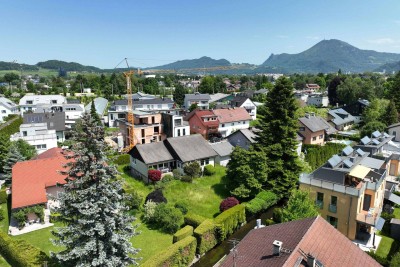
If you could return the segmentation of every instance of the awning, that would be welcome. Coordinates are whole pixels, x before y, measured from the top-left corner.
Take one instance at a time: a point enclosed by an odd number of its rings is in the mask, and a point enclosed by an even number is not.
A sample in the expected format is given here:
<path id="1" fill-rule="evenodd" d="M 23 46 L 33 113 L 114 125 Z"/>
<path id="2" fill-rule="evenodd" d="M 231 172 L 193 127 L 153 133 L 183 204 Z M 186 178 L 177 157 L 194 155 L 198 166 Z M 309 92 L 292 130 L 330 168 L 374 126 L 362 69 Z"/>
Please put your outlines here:
<path id="1" fill-rule="evenodd" d="M 349 174 L 351 176 L 362 179 L 366 177 L 367 175 L 371 170 L 370 168 L 361 165 L 357 165 Z"/>
<path id="2" fill-rule="evenodd" d="M 378 218 L 376 222 L 375 227 L 377 230 L 381 231 L 385 222 L 385 220 L 383 218 L 379 217 Z"/>

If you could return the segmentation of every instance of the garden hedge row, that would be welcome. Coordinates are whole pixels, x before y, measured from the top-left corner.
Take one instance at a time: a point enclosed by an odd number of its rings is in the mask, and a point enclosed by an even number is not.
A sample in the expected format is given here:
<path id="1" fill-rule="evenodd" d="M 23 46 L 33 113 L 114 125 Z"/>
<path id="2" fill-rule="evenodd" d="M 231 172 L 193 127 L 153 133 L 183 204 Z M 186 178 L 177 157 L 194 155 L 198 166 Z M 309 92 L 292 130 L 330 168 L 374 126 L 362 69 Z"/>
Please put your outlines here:
<path id="1" fill-rule="evenodd" d="M 23 240 L 14 240 L 10 238 L 7 234 L 0 232 L 0 253 L 12 267 L 21 267 L 42 266 L 43 261 L 50 261 L 47 255 L 36 247 L 34 247 Z"/>
<path id="2" fill-rule="evenodd" d="M 197 241 L 197 253 L 201 255 L 201 254 L 205 253 L 211 249 L 216 245 L 218 244 L 218 227 L 212 219 L 207 219 L 199 225 L 194 231 L 194 236 L 196 237 Z"/>
<path id="3" fill-rule="evenodd" d="M 19 128 L 23 121 L 24 120 L 20 117 L 18 118 L 10 124 L 0 130 L 0 135 L 4 135 L 9 137 L 11 135 L 15 133 L 19 132 Z"/>
<path id="4" fill-rule="evenodd" d="M 8 196 L 5 189 L 1 189 L 3 190 L 0 190 L 0 204 L 7 203 L 7 200 Z"/>
<path id="5" fill-rule="evenodd" d="M 338 143 L 327 143 L 327 144 L 323 146 L 315 145 L 303 145 L 302 149 L 305 155 L 305 159 L 313 170 L 317 169 L 319 167 L 325 163 L 329 158 L 338 153 L 343 149 L 346 145 Z"/>
<path id="6" fill-rule="evenodd" d="M 234 232 L 242 223 L 246 221 L 245 206 L 241 204 L 239 204 L 223 212 L 217 216 L 214 220 L 217 225 L 218 225 L 219 231 L 220 237 L 219 235 L 219 240 L 221 241 Z"/>
<path id="7" fill-rule="evenodd" d="M 173 243 L 175 243 L 189 236 L 192 236 L 193 234 L 193 230 L 194 230 L 193 226 L 187 225 L 186 226 L 176 232 L 173 236 Z"/>
<path id="8" fill-rule="evenodd" d="M 279 199 L 277 195 L 271 192 L 267 191 L 263 191 L 258 194 L 257 194 L 255 198 L 246 203 L 246 212 L 252 215 L 256 214 L 260 212 L 269 208 L 277 203 L 278 199 Z"/>
<path id="9" fill-rule="evenodd" d="M 202 222 L 206 220 L 207 219 L 203 217 L 194 213 L 190 212 L 189 212 L 185 215 L 184 219 L 184 223 L 187 225 L 190 225 L 194 227 L 195 228 L 199 226 Z"/>
<path id="10" fill-rule="evenodd" d="M 155 267 L 176 266 L 189 266 L 193 260 L 196 252 L 197 240 L 193 236 L 189 236 L 181 240 L 168 247 L 163 251 L 153 256 L 141 265 L 143 267 Z"/>

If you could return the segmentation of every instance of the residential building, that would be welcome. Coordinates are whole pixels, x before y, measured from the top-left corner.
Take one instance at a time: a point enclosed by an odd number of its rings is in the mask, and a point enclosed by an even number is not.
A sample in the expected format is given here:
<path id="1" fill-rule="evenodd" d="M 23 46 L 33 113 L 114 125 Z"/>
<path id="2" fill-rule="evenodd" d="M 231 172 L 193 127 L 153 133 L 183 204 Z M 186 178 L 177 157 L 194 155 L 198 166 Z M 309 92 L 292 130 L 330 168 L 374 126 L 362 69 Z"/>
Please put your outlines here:
<path id="1" fill-rule="evenodd" d="M 251 230 L 223 260 L 219 267 L 243 266 L 260 267 L 270 266 L 277 267 L 285 266 L 289 267 L 296 266 L 316 267 L 327 266 L 377 267 L 382 266 L 370 256 L 359 248 L 333 227 L 320 216 L 299 220 L 262 227 Z"/>
<path id="2" fill-rule="evenodd" d="M 182 115 L 178 115 L 165 113 L 161 113 L 162 116 L 163 130 L 167 137 L 177 137 L 181 136 L 190 135 L 190 127 L 188 122 L 184 120 Z"/>
<path id="3" fill-rule="evenodd" d="M 196 93 L 194 94 L 185 94 L 184 102 L 183 107 L 185 110 L 189 110 L 190 107 L 194 104 L 196 104 L 198 109 L 205 110 L 209 109 L 209 102 L 211 99 L 209 94 L 204 94 Z"/>
<path id="4" fill-rule="evenodd" d="M 368 100 L 362 99 L 357 100 L 357 101 L 347 105 L 343 106 L 342 109 L 346 111 L 354 117 L 356 125 L 362 121 L 362 116 L 364 109 L 370 105 L 370 103 Z"/>
<path id="5" fill-rule="evenodd" d="M 57 142 L 64 142 L 65 138 L 65 134 L 64 133 L 66 129 L 64 112 L 48 112 L 38 113 L 34 112 L 36 113 L 25 113 L 23 117 L 23 123 L 26 124 L 47 123 L 47 129 L 50 130 L 55 130 L 56 134 Z"/>
<path id="6" fill-rule="evenodd" d="M 249 98 L 245 96 L 237 95 L 230 101 L 230 106 L 234 108 L 239 107 L 245 108 L 247 112 L 248 112 L 252 119 L 253 120 L 257 119 L 256 118 L 257 112 L 257 107 Z"/>
<path id="7" fill-rule="evenodd" d="M 393 124 L 387 127 L 388 131 L 388 133 L 392 135 L 393 137 L 394 135 L 394 139 L 393 140 L 397 142 L 400 142 L 400 123 L 396 123 L 394 124 Z"/>
<path id="8" fill-rule="evenodd" d="M 384 146 L 390 142 L 393 138 L 393 136 L 383 132 L 376 131 L 371 134 L 371 137 L 365 136 L 363 137 L 357 145 L 355 145 L 355 148 L 359 148 L 363 150 L 364 151 L 368 152 L 372 155 L 376 155 L 378 154 L 382 156 L 384 156 L 383 154 L 384 150 Z"/>
<path id="9" fill-rule="evenodd" d="M 230 156 L 234 148 L 227 140 L 221 141 L 223 142 L 210 143 L 211 146 L 217 154 L 216 158 L 215 159 L 215 163 L 216 163 L 222 166 L 227 166 L 230 160 Z"/>
<path id="10" fill-rule="evenodd" d="M 229 96 L 229 94 L 219 93 L 215 93 L 217 94 L 213 94 L 209 95 L 210 97 L 209 103 L 220 103 L 224 102 L 224 99 Z"/>
<path id="11" fill-rule="evenodd" d="M 257 90 L 254 92 L 254 96 L 261 95 L 267 95 L 269 91 L 269 90 L 265 88 L 260 88 L 262 89 Z"/>
<path id="12" fill-rule="evenodd" d="M 220 109 L 214 109 L 213 112 L 217 117 L 219 123 L 218 130 L 222 137 L 227 137 L 233 132 L 242 129 L 248 129 L 250 125 L 251 117 L 245 108 L 239 107 L 240 108 Z"/>
<path id="13" fill-rule="evenodd" d="M 304 90 L 308 90 L 314 92 L 320 90 L 320 86 L 317 84 L 306 84 L 305 88 L 304 89 Z"/>
<path id="14" fill-rule="evenodd" d="M 299 134 L 303 139 L 303 144 L 308 144 L 323 145 L 328 136 L 336 132 L 336 130 L 325 120 L 321 117 L 315 115 L 315 113 L 308 113 L 303 117 L 299 118 Z"/>
<path id="15" fill-rule="evenodd" d="M 190 134 L 201 134 L 204 139 L 209 139 L 215 137 L 219 137 L 218 127 L 219 123 L 217 115 L 210 110 L 200 110 L 196 109 L 189 113 L 184 119 L 189 122 L 190 128 Z"/>
<path id="16" fill-rule="evenodd" d="M 300 178 L 300 189 L 305 190 L 310 192 L 310 196 L 320 208 L 319 213 L 329 222 L 343 234 L 353 241 L 354 239 L 368 241 L 375 229 L 381 230 L 385 221 L 380 216 L 382 209 L 385 192 L 385 179 L 387 175 L 386 165 L 385 161 L 370 157 L 370 153 L 364 151 L 359 148 L 354 149 L 348 145 L 341 153 L 332 157 L 322 166 L 310 174 L 303 174 Z"/>
<path id="17" fill-rule="evenodd" d="M 329 110 L 328 115 L 328 122 L 332 123 L 337 130 L 341 131 L 345 131 L 351 129 L 351 128 L 355 122 L 355 118 L 350 114 L 348 112 L 341 108 L 336 108 L 338 109 L 333 109 Z"/>
<path id="18" fill-rule="evenodd" d="M 21 115 L 22 116 L 25 112 L 29 111 L 33 111 L 36 110 L 38 104 L 51 104 L 53 105 L 58 104 L 62 104 L 67 103 L 67 101 L 65 97 L 61 95 L 25 95 L 20 99 L 19 103 L 19 107 Z"/>
<path id="19" fill-rule="evenodd" d="M 164 172 L 170 172 L 174 169 L 178 169 L 182 173 L 185 164 L 195 161 L 199 162 L 201 168 L 209 164 L 214 166 L 215 159 L 218 155 L 212 148 L 208 142 L 199 134 L 190 135 L 171 138 L 167 138 L 161 142 L 148 144 L 140 144 L 135 146 L 129 153 L 131 157 L 131 167 L 134 173 L 144 179 L 144 181 L 149 182 L 148 177 L 148 169 L 158 169 Z"/>
<path id="20" fill-rule="evenodd" d="M 234 132 L 230 134 L 227 138 L 228 142 L 234 147 L 238 146 L 247 150 L 251 147 L 249 146 L 253 144 L 256 142 L 255 140 L 257 136 L 255 132 L 255 129 L 241 129 L 239 130 Z"/>
<path id="21" fill-rule="evenodd" d="M 0 122 L 3 122 L 5 117 L 6 117 L 12 114 L 18 114 L 18 107 L 15 103 L 8 99 L 4 97 L 0 97 Z"/>
<path id="22" fill-rule="evenodd" d="M 12 141 L 16 141 L 19 139 L 23 139 L 31 145 L 35 147 L 38 154 L 42 153 L 47 150 L 51 148 L 57 147 L 57 137 L 55 129 L 51 130 L 48 129 L 48 124 L 45 122 L 41 123 L 29 123 L 20 125 L 20 132 L 15 134 L 11 135 L 10 140 Z"/>
<path id="23" fill-rule="evenodd" d="M 84 105 L 79 103 L 67 103 L 63 104 L 39 104 L 34 112 L 35 114 L 40 113 L 63 113 L 65 117 L 64 121 L 66 128 L 70 129 L 83 114 L 85 112 Z"/>
<path id="24" fill-rule="evenodd" d="M 98 97 L 93 99 L 96 112 L 99 115 L 100 119 L 102 118 L 107 108 L 108 102 L 108 100 L 104 98 L 100 97 Z M 85 106 L 85 110 L 86 112 L 90 112 L 92 103 L 91 102 Z"/>
<path id="25" fill-rule="evenodd" d="M 311 106 L 322 107 L 327 107 L 329 104 L 329 100 L 327 95 L 321 94 L 312 94 L 307 97 L 307 105 Z"/>

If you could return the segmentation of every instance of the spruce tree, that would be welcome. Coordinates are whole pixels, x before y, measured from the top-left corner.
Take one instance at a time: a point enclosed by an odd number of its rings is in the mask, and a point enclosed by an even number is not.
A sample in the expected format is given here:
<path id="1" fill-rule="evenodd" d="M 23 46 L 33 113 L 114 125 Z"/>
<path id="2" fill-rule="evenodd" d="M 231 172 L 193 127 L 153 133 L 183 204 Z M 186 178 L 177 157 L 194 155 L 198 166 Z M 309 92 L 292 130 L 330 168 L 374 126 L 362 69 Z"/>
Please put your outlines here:
<path id="1" fill-rule="evenodd" d="M 398 122 L 398 113 L 396 109 L 395 102 L 392 100 L 391 100 L 384 114 L 383 113 L 382 121 L 388 126 L 389 126 Z"/>
<path id="2" fill-rule="evenodd" d="M 296 150 L 297 144 L 297 132 L 298 128 L 297 113 L 297 107 L 294 96 L 292 83 L 289 78 L 282 77 L 277 80 L 273 89 L 268 93 L 265 105 L 266 109 L 264 117 L 260 119 L 260 123 L 258 127 L 261 131 L 258 135 L 255 146 L 256 149 L 266 154 L 268 169 L 267 181 L 265 187 L 272 190 L 278 195 L 282 197 L 288 197 L 292 189 L 295 188 L 301 171 L 301 167 Z"/>
<path id="3" fill-rule="evenodd" d="M 395 76 L 393 80 L 389 94 L 391 100 L 392 99 L 395 103 L 396 109 L 399 114 L 400 112 L 400 70 Z"/>
<path id="4" fill-rule="evenodd" d="M 60 214 L 60 218 L 64 225 L 56 228 L 53 234 L 57 239 L 52 240 L 55 245 L 63 246 L 64 250 L 54 255 L 62 266 L 127 266 L 131 264 L 137 264 L 137 259 L 131 257 L 139 250 L 133 248 L 129 238 L 137 234 L 136 227 L 132 224 L 135 218 L 127 213 L 128 209 L 125 204 L 127 200 L 122 188 L 122 184 L 116 177 L 117 172 L 114 166 L 108 164 L 105 152 L 104 131 L 89 114 L 86 113 L 82 116 L 80 130 L 73 133 L 74 144 L 71 149 L 66 151 L 66 157 L 71 160 L 65 167 L 66 183 L 63 187 L 64 192 L 59 195 L 58 200 L 60 204 L 56 211 Z"/>
<path id="5" fill-rule="evenodd" d="M 18 162 L 24 161 L 25 159 L 25 157 L 21 154 L 16 145 L 11 145 L 8 152 L 7 157 L 5 160 L 3 168 L 4 172 L 4 177 L 7 184 L 11 184 L 12 174 L 12 169 L 14 165 Z"/>
<path id="6" fill-rule="evenodd" d="M 101 121 L 99 116 L 97 112 L 96 113 L 95 103 L 94 105 L 94 100 L 92 100 L 91 104 L 90 113 L 91 119 L 92 117 L 94 121 L 97 125 L 101 125 Z"/>

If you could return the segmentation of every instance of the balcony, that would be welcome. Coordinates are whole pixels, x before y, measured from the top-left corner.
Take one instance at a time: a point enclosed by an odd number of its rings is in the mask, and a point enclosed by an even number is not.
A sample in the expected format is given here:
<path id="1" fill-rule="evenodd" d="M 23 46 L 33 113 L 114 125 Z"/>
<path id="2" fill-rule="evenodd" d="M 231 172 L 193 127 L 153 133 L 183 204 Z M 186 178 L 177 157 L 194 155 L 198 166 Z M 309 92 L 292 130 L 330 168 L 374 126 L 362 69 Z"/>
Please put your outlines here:
<path id="1" fill-rule="evenodd" d="M 329 212 L 336 213 L 337 211 L 337 206 L 332 204 L 329 205 L 329 210 L 328 208 Z"/>
<path id="2" fill-rule="evenodd" d="M 316 206 L 317 206 L 321 209 L 323 209 L 323 201 L 319 200 L 316 200 L 315 202 Z"/>
<path id="3" fill-rule="evenodd" d="M 357 221 L 374 227 L 378 229 L 379 230 L 381 230 L 385 221 L 384 219 L 380 217 L 380 214 L 381 210 L 375 211 L 375 209 L 374 208 L 370 208 L 369 211 L 362 211 L 358 214 L 357 215 L 356 219 Z"/>

